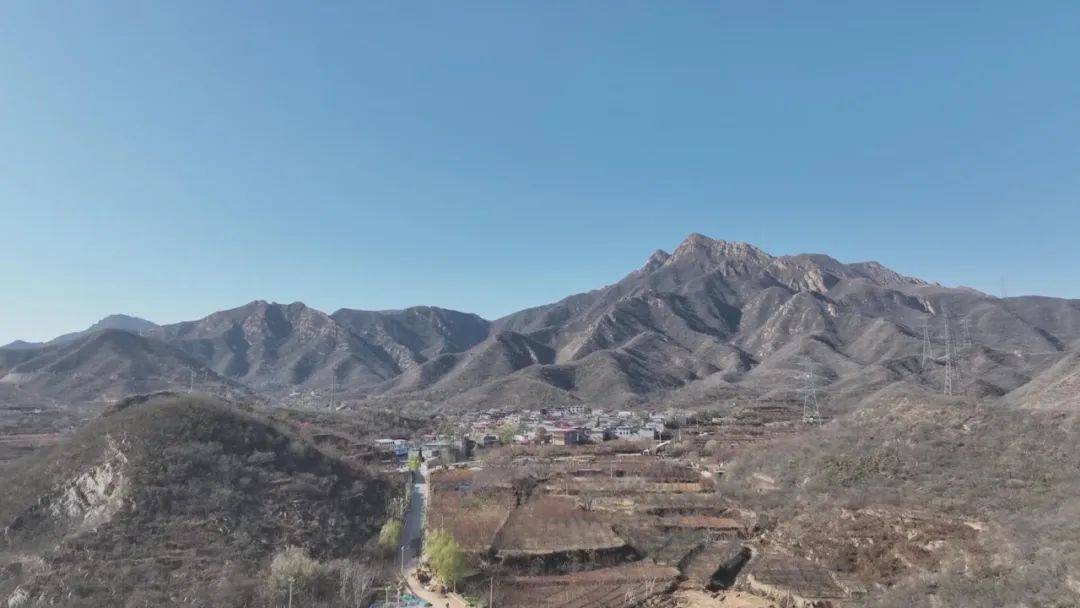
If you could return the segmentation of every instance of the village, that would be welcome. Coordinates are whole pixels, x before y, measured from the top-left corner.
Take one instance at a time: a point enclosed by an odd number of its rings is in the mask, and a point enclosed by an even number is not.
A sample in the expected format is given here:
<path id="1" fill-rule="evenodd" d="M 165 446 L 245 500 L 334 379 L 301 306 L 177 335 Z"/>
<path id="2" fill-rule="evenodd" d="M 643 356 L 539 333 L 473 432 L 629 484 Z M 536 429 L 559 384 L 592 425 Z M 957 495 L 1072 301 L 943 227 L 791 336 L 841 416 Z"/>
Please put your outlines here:
<path id="1" fill-rule="evenodd" d="M 809 563 L 760 544 L 758 515 L 715 491 L 726 462 L 743 451 L 807 428 L 794 404 L 719 411 L 614 410 L 577 406 L 515 411 L 497 408 L 443 416 L 436 428 L 408 437 L 384 437 L 373 441 L 385 464 L 412 473 L 410 518 L 400 542 L 403 594 L 381 606 L 517 606 L 611 608 L 628 606 L 766 608 L 795 597 L 801 605 L 837 605 L 861 593 L 860 588 Z"/>
<path id="2" fill-rule="evenodd" d="M 446 465 L 471 459 L 475 451 L 505 445 L 544 445 L 567 446 L 603 443 L 614 440 L 633 440 L 656 444 L 643 449 L 661 449 L 677 430 L 691 418 L 688 413 L 675 409 L 658 412 L 618 410 L 605 411 L 582 405 L 534 410 L 491 409 L 463 413 L 446 421 L 443 432 L 429 432 L 416 439 L 402 438 L 380 438 L 374 443 L 386 458 L 406 459 L 412 457 L 422 457 L 429 466 Z"/>

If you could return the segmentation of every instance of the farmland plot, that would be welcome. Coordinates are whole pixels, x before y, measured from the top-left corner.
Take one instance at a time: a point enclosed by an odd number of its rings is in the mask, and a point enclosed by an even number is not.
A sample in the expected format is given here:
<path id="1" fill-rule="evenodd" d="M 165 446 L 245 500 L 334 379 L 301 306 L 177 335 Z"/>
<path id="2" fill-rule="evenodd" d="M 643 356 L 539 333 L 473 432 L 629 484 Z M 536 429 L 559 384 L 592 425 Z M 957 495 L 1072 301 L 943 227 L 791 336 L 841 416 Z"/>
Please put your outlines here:
<path id="1" fill-rule="evenodd" d="M 491 550 L 496 534 L 508 518 L 515 500 L 513 494 L 508 485 L 486 483 L 489 479 L 477 480 L 474 472 L 466 469 L 434 472 L 431 477 L 432 501 L 428 514 L 428 528 L 432 530 L 443 530 L 449 533 L 466 553 L 481 554 Z"/>
<path id="2" fill-rule="evenodd" d="M 627 565 L 558 576 L 515 577 L 501 590 L 496 599 L 496 605 L 511 606 L 527 606 L 539 608 L 618 608 L 637 605 L 650 597 L 667 592 L 674 586 L 678 576 L 678 570 L 669 566 L 660 566 L 647 561 L 642 561 Z"/>
<path id="3" fill-rule="evenodd" d="M 580 551 L 594 552 L 615 550 L 624 547 L 625 543 L 612 529 L 610 525 L 594 515 L 576 508 L 572 501 L 560 497 L 544 496 L 535 498 L 512 513 L 496 538 L 496 549 L 501 556 L 539 555 Z"/>

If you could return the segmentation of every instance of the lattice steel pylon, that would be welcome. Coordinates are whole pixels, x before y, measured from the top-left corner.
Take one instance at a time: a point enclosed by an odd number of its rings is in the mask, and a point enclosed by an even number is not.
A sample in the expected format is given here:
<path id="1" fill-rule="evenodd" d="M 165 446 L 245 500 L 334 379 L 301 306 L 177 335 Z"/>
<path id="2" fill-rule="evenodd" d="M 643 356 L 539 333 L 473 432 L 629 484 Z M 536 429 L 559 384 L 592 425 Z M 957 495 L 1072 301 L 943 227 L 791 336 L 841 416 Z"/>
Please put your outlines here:
<path id="1" fill-rule="evenodd" d="M 973 343 L 971 337 L 968 317 L 964 316 L 960 318 L 960 330 L 955 342 L 953 353 L 956 360 L 954 366 L 954 374 L 957 387 L 962 394 L 966 393 L 964 381 L 965 375 L 970 378 L 974 378 L 971 372 L 971 360 L 973 347 Z"/>
<path id="2" fill-rule="evenodd" d="M 949 315 L 947 311 L 943 316 L 944 320 L 945 366 L 945 374 L 943 386 L 943 393 L 948 396 L 953 395 L 954 389 L 953 382 L 954 384 L 953 348 L 949 320 Z"/>
<path id="3" fill-rule="evenodd" d="M 803 363 L 804 369 L 801 375 L 804 382 L 803 389 L 803 422 L 807 424 L 820 424 L 821 418 L 818 402 L 817 393 L 817 383 L 813 368 L 812 362 L 807 358 Z"/>
<path id="4" fill-rule="evenodd" d="M 970 350 L 973 346 L 973 342 L 971 336 L 969 320 L 967 316 L 964 316 L 961 320 L 962 342 L 961 346 L 965 351 Z"/>
<path id="5" fill-rule="evenodd" d="M 924 370 L 928 363 L 934 359 L 933 353 L 933 349 L 931 341 L 930 324 L 930 316 L 929 313 L 924 319 L 923 338 L 922 365 Z"/>

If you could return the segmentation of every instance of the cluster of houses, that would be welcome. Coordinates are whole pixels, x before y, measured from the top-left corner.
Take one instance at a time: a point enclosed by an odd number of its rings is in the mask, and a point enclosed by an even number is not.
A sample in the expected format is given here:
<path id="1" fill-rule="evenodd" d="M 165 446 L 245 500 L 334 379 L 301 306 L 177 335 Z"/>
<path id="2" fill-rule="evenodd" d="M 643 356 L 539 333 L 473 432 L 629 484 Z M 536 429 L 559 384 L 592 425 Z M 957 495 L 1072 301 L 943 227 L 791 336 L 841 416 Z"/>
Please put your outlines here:
<path id="1" fill-rule="evenodd" d="M 502 444 L 536 444 L 575 445 L 602 442 L 615 439 L 637 439 L 660 440 L 666 438 L 670 424 L 685 422 L 686 414 L 673 408 L 662 412 L 643 412 L 595 410 L 583 405 L 533 410 L 513 410 L 493 409 L 464 413 L 457 421 L 460 431 L 452 436 L 428 434 L 418 439 L 377 439 L 376 446 L 389 459 L 404 460 L 414 457 L 421 457 L 430 463 L 450 464 L 471 458 L 474 447 L 487 448 Z"/>
<path id="2" fill-rule="evenodd" d="M 584 404 L 564 407 L 535 410 L 520 410 L 512 411 L 495 409 L 465 414 L 461 421 L 468 430 L 467 434 L 476 443 L 486 446 L 501 442 L 525 444 L 548 443 L 556 445 L 572 445 L 588 443 L 599 443 L 614 439 L 649 439 L 658 440 L 664 437 L 669 424 L 684 418 L 681 412 L 671 410 L 664 412 L 642 412 L 594 410 Z"/>
<path id="3" fill-rule="evenodd" d="M 429 434 L 422 437 L 418 440 L 394 439 L 377 439 L 375 443 L 378 450 L 383 453 L 385 460 L 401 462 L 414 458 L 421 458 L 430 465 L 455 463 L 469 458 L 475 443 L 465 437 L 456 439 Z"/>

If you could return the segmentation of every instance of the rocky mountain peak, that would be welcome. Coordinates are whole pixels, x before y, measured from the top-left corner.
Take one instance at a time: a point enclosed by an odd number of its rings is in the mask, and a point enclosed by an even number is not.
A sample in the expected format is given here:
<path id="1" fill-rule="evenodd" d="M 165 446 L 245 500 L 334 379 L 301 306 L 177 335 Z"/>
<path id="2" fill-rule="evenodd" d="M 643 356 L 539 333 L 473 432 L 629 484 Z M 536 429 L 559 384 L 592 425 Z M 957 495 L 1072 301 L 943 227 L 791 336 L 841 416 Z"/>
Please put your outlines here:
<path id="1" fill-rule="evenodd" d="M 674 258 L 685 258 L 699 255 L 703 255 L 715 261 L 730 259 L 768 263 L 773 257 L 749 243 L 742 242 L 713 239 L 698 233 L 692 233 L 676 248 L 672 256 Z"/>

